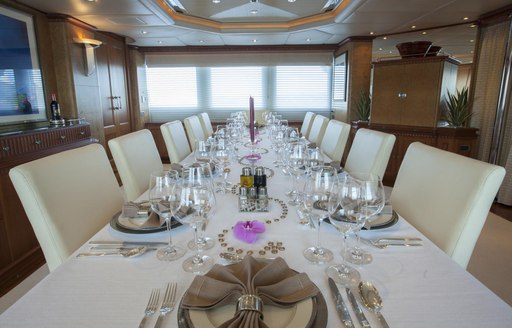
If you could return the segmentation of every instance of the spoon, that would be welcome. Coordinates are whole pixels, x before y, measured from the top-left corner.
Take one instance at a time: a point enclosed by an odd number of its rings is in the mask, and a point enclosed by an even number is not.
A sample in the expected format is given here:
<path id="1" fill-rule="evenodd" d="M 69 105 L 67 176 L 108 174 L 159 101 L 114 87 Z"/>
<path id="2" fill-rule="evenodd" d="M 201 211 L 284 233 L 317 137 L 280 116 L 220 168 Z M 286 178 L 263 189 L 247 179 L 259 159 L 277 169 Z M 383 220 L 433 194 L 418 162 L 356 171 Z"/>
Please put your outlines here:
<path id="1" fill-rule="evenodd" d="M 365 281 L 361 281 L 358 287 L 362 302 L 367 309 L 375 313 L 379 321 L 384 328 L 390 328 L 383 316 L 380 312 L 383 306 L 382 304 L 382 300 L 376 287 L 370 282 Z"/>
<path id="2" fill-rule="evenodd" d="M 142 247 L 138 247 L 129 249 L 123 251 L 111 252 L 92 252 L 80 253 L 76 256 L 78 257 L 93 256 L 103 256 L 120 255 L 127 258 L 132 257 L 134 257 L 140 255 L 144 253 L 149 249 L 143 245 Z"/>

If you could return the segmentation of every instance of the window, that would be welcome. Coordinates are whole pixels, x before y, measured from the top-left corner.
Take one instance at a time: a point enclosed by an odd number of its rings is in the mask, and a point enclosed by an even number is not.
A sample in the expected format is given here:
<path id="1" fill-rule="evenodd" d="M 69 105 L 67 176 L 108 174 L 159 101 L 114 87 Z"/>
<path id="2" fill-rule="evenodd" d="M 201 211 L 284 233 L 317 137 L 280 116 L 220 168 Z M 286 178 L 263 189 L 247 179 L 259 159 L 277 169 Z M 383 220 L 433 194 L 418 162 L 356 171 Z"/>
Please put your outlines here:
<path id="1" fill-rule="evenodd" d="M 211 103 L 210 109 L 240 109 L 248 106 L 248 101 L 250 95 L 255 99 L 255 108 L 263 108 L 263 67 L 215 67 L 210 69 Z"/>
<path id="2" fill-rule="evenodd" d="M 155 67 L 147 69 L 147 83 L 150 108 L 156 110 L 161 109 L 184 108 L 195 108 L 198 106 L 197 85 L 197 76 L 195 67 L 163 67 L 159 68 Z"/>

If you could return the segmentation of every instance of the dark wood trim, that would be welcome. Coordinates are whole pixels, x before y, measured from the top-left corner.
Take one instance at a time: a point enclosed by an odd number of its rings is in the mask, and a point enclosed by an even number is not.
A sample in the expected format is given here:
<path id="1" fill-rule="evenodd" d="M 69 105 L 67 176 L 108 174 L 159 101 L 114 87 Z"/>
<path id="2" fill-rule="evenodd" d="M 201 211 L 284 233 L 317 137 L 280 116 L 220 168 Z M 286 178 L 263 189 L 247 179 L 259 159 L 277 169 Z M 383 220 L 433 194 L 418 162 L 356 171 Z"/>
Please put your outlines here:
<path id="1" fill-rule="evenodd" d="M 346 38 L 337 44 L 337 47 L 340 47 L 346 44 L 353 42 L 371 42 L 377 37 L 375 36 L 351 36 Z"/>
<path id="2" fill-rule="evenodd" d="M 46 263 L 45 260 L 44 255 L 39 245 L 26 254 L 25 255 L 1 270 L 0 273 L 0 289 L 0 298 L 11 290 L 20 282 L 28 277 L 36 270 Z"/>
<path id="3" fill-rule="evenodd" d="M 387 60 L 380 60 L 382 61 L 373 62 L 372 65 L 377 66 L 381 66 L 401 64 L 422 63 L 446 61 L 459 66 L 460 62 L 459 61 L 449 57 L 450 56 L 430 56 L 432 57 L 428 57 L 414 58 L 415 57 L 401 59 Z"/>
<path id="4" fill-rule="evenodd" d="M 94 26 L 84 22 L 72 16 L 64 14 L 52 13 L 46 15 L 50 21 L 55 21 L 66 22 L 86 30 L 93 32 L 97 31 L 97 28 Z"/>
<path id="5" fill-rule="evenodd" d="M 480 16 L 478 20 L 478 24 L 481 26 L 487 26 L 492 25 L 511 19 L 512 11 L 512 5 L 509 5 L 496 10 L 495 10 Z"/>

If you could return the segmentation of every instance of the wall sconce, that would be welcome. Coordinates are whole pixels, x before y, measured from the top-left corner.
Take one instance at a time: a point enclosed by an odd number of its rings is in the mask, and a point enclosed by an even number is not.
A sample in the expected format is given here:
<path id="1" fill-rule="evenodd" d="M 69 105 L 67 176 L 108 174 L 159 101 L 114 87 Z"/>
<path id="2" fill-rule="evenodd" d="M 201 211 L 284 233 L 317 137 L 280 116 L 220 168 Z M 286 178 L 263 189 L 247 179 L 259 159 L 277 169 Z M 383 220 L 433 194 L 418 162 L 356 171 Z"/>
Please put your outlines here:
<path id="1" fill-rule="evenodd" d="M 93 39 L 81 38 L 73 38 L 74 42 L 83 45 L 85 50 L 84 54 L 85 70 L 85 75 L 88 76 L 92 74 L 95 70 L 96 65 L 95 64 L 94 49 L 100 46 L 102 43 L 101 41 Z"/>

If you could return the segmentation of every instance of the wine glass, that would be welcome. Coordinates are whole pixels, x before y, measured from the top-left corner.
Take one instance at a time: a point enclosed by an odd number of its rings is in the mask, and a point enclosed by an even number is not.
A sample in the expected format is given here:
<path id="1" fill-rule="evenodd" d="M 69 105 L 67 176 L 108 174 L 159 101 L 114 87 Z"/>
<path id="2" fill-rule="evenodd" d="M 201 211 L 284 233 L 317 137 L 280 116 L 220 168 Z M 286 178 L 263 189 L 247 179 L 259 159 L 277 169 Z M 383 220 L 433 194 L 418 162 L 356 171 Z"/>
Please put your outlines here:
<path id="1" fill-rule="evenodd" d="M 231 191 L 228 187 L 227 176 L 226 171 L 229 164 L 230 164 L 231 154 L 229 146 L 227 139 L 221 139 L 218 139 L 217 143 L 211 147 L 211 157 L 215 164 L 219 167 L 222 177 L 222 182 L 216 192 L 221 193 L 228 193 Z"/>
<path id="2" fill-rule="evenodd" d="M 210 148 L 211 146 L 208 140 L 196 140 L 195 143 L 195 148 L 194 152 L 195 160 L 198 161 L 209 161 L 210 157 Z"/>
<path id="3" fill-rule="evenodd" d="M 288 151 L 288 156 L 287 160 L 288 168 L 292 176 L 292 189 L 290 194 L 292 198 L 288 203 L 291 205 L 299 205 L 300 200 L 299 195 L 298 186 L 297 188 L 298 181 L 303 174 L 303 170 L 307 157 L 307 145 L 301 142 L 297 142 L 290 145 Z"/>
<path id="4" fill-rule="evenodd" d="M 209 214 L 215 203 L 214 193 L 210 187 L 209 182 L 200 178 L 194 174 L 190 174 L 190 170 L 187 172 L 182 172 L 184 176 L 188 174 L 188 177 L 183 179 L 183 184 L 181 189 L 180 206 L 180 212 L 187 213 L 190 209 L 194 211 L 189 215 L 180 216 L 176 218 L 182 223 L 190 225 L 194 234 L 194 239 L 197 246 L 196 254 L 186 259 L 183 263 L 183 269 L 187 272 L 191 272 L 197 274 L 204 274 L 213 266 L 214 262 L 213 258 L 207 255 L 201 254 L 202 249 L 198 241 L 198 235 L 197 230 L 206 224 Z"/>
<path id="5" fill-rule="evenodd" d="M 173 169 L 168 171 L 160 171 L 151 173 L 149 187 L 149 199 L 152 210 L 165 220 L 169 238 L 168 245 L 162 248 L 157 251 L 157 258 L 160 260 L 171 261 L 179 259 L 185 254 L 186 250 L 183 248 L 172 243 L 171 230 L 171 219 L 173 215 L 175 215 L 180 205 L 181 185 L 179 179 L 179 173 Z"/>
<path id="6" fill-rule="evenodd" d="M 320 227 L 323 220 L 327 215 L 325 206 L 329 199 L 330 191 L 333 187 L 333 185 L 338 183 L 338 178 L 335 169 L 329 166 L 317 166 L 312 168 L 310 176 L 306 177 L 306 182 L 304 188 L 304 204 L 310 219 L 316 226 L 317 232 L 316 245 L 305 249 L 303 253 L 306 259 L 317 264 L 321 264 L 329 262 L 333 259 L 333 255 L 331 251 L 325 248 L 320 246 Z"/>
<path id="7" fill-rule="evenodd" d="M 371 173 L 364 173 L 352 172 L 346 178 L 344 182 L 348 190 L 352 190 L 352 194 L 342 191 L 340 198 L 340 203 L 344 210 L 345 215 L 353 222 L 352 229 L 356 236 L 357 240 L 356 245 L 347 250 L 347 261 L 356 264 L 364 264 L 371 263 L 373 259 L 371 254 L 360 247 L 360 231 L 368 219 L 377 214 L 383 209 L 385 202 L 384 189 L 379 176 Z M 358 193 L 355 192 L 356 189 L 360 189 Z"/>
<path id="8" fill-rule="evenodd" d="M 195 179 L 200 179 L 208 182 L 209 187 L 213 193 L 214 188 L 213 183 L 213 176 L 211 168 L 210 163 L 206 162 L 197 162 L 187 166 L 186 165 L 183 171 L 183 178 L 188 180 Z M 192 250 L 197 250 L 198 246 L 203 250 L 211 249 L 215 244 L 215 239 L 211 237 L 205 235 L 206 223 L 196 227 L 197 231 L 197 240 L 193 239 L 187 243 L 188 248 Z M 216 204 L 216 199 L 214 194 L 213 197 L 213 204 Z"/>
<path id="9" fill-rule="evenodd" d="M 352 224 L 343 213 L 343 209 L 340 204 L 341 195 L 350 194 L 358 195 L 360 192 L 360 186 L 356 184 L 345 184 L 344 181 L 347 175 L 341 177 L 338 184 L 334 185 L 331 189 L 327 205 L 327 209 L 329 213 L 329 221 L 336 229 L 342 233 L 342 243 L 341 247 L 342 263 L 332 265 L 328 267 L 326 271 L 328 276 L 338 283 L 344 286 L 353 286 L 360 281 L 360 274 L 357 270 L 345 263 L 346 253 L 346 242 L 348 234 L 352 227 Z"/>

